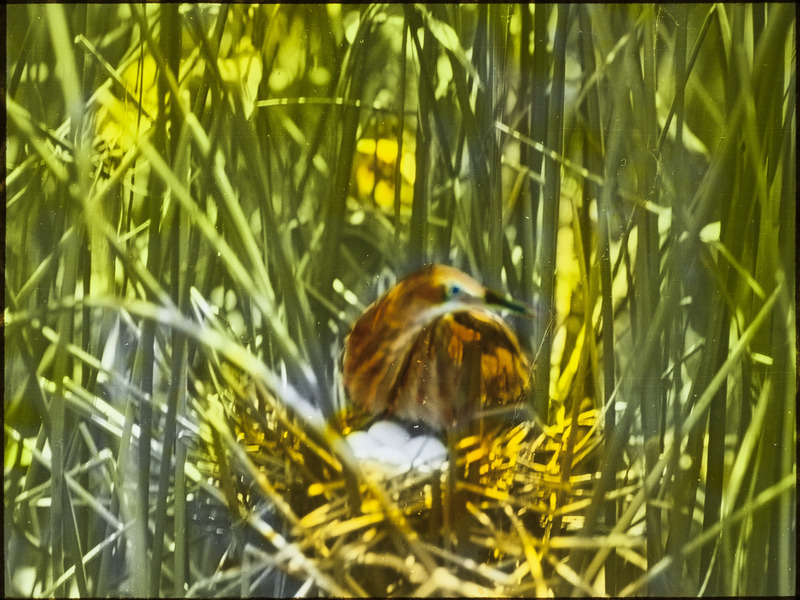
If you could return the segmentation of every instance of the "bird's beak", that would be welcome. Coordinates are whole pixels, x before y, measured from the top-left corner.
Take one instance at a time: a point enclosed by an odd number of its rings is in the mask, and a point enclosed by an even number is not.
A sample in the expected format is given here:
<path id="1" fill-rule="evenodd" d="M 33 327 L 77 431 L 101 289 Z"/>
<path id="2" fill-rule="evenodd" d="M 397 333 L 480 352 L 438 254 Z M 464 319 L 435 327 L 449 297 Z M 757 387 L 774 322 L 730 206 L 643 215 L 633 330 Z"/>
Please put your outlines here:
<path id="1" fill-rule="evenodd" d="M 529 318 L 535 317 L 535 311 L 523 303 L 507 298 L 492 290 L 487 289 L 485 295 L 485 300 L 488 304 L 503 307 Z"/>

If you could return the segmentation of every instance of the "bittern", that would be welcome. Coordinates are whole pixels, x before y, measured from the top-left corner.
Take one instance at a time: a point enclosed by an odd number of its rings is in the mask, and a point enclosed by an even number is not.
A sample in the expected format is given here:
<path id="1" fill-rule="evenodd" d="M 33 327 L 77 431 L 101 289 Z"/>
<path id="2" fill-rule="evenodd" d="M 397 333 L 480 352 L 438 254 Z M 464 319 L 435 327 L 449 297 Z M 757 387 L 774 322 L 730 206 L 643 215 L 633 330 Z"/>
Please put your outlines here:
<path id="1" fill-rule="evenodd" d="M 438 431 L 467 423 L 486 408 L 521 403 L 528 385 L 528 364 L 515 335 L 506 323 L 491 307 L 504 307 L 518 313 L 529 313 L 525 306 L 488 289 L 461 271 L 445 265 L 431 265 L 416 272 L 402 280 L 366 309 L 355 323 L 345 343 L 343 359 L 343 384 L 350 401 L 357 407 L 373 415 L 395 416 L 401 420 L 421 422 Z"/>

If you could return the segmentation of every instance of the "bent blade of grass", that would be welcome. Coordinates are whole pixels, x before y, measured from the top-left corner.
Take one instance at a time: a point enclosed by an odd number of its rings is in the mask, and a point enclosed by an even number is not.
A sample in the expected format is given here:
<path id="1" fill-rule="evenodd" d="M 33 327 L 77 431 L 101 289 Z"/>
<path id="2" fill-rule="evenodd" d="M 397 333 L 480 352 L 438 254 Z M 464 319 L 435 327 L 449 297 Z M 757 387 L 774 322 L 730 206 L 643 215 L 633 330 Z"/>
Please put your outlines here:
<path id="1" fill-rule="evenodd" d="M 231 275 L 243 289 L 251 289 L 252 279 L 251 274 L 205 214 L 199 207 L 183 184 L 176 177 L 168 165 L 147 140 L 140 140 L 142 152 L 172 191 L 173 197 L 179 201 L 193 221 L 219 253 L 220 257 L 228 268 Z M 269 324 L 275 343 L 279 345 L 283 355 L 290 363 L 298 366 L 306 384 L 312 388 L 316 385 L 316 377 L 312 370 L 301 360 L 299 351 L 282 322 L 278 318 L 270 285 L 252 293 L 252 298 Z"/>
<path id="2" fill-rule="evenodd" d="M 725 361 L 695 404 L 694 410 L 682 424 L 681 430 L 673 432 L 672 443 L 664 451 L 661 457 L 647 477 L 643 487 L 625 511 L 612 531 L 611 534 L 621 534 L 627 529 L 645 499 L 647 489 L 653 489 L 661 479 L 664 468 L 668 463 L 673 450 L 672 446 L 684 439 L 686 433 L 702 423 L 711 402 L 733 368 L 738 363 L 749 344 L 769 316 L 783 286 L 782 281 L 765 303 L 749 326 L 743 333 Z M 586 579 L 592 580 L 597 574 L 612 549 L 602 549 L 594 558 L 585 572 Z"/>
<path id="3" fill-rule="evenodd" d="M 783 497 L 797 486 L 796 473 L 790 473 L 774 484 L 760 493 L 752 502 L 723 518 L 712 527 L 687 543 L 680 551 L 680 556 L 686 558 L 710 541 L 726 529 L 751 516 L 761 509 L 766 507 L 771 503 Z M 637 580 L 631 583 L 620 592 L 620 596 L 626 596 L 633 595 L 650 581 L 669 568 L 674 560 L 673 556 L 667 555 L 660 562 L 652 566 L 649 571 Z"/>

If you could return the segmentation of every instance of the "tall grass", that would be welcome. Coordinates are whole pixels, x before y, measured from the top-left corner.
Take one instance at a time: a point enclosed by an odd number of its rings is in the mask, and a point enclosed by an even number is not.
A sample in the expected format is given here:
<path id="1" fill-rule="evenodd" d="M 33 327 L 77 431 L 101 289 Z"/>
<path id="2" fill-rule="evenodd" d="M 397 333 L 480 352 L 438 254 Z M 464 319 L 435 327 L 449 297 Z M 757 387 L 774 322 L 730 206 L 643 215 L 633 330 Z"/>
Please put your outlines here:
<path id="1" fill-rule="evenodd" d="M 796 591 L 796 239 L 796 16 L 790 4 L 674 5 L 49 5 L 7 7 L 4 470 L 5 588 L 10 595 L 57 596 L 313 595 L 566 595 L 793 595 Z M 536 308 L 536 318 L 514 324 L 533 365 L 530 421 L 496 440 L 505 466 L 455 485 L 452 471 L 374 479 L 329 424 L 342 405 L 337 370 L 342 342 L 358 312 L 399 277 L 428 262 L 451 263 Z"/>

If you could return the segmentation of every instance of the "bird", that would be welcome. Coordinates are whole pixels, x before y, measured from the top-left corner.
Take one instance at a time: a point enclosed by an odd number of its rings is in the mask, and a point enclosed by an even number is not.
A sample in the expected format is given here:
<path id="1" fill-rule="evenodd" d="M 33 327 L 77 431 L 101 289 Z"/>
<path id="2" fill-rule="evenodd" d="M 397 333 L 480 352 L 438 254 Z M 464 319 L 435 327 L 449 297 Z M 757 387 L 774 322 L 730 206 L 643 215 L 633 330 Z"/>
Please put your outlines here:
<path id="1" fill-rule="evenodd" d="M 530 316 L 529 308 L 490 289 L 456 268 L 441 264 L 433 264 L 422 268 L 401 280 L 367 308 L 355 322 L 345 340 L 342 359 L 342 381 L 346 396 L 355 408 L 374 416 L 393 417 L 404 421 L 421 423 L 438 432 L 468 424 L 485 410 L 496 407 L 521 405 L 530 385 L 529 364 L 514 333 L 495 308 L 504 308 L 519 314 Z"/>

